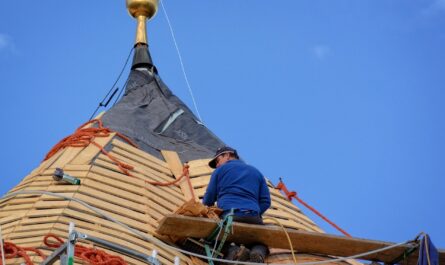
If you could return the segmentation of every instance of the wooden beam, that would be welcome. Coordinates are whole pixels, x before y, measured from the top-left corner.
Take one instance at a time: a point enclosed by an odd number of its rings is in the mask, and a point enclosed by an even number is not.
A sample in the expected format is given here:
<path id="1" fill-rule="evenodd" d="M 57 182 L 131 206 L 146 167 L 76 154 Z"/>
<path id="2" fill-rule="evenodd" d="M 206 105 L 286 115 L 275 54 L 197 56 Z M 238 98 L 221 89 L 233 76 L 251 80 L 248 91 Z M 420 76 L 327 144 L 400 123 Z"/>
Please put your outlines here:
<path id="1" fill-rule="evenodd" d="M 375 250 L 394 245 L 394 243 L 356 238 L 350 238 L 341 236 L 290 229 L 286 229 L 290 237 L 294 249 L 300 253 L 306 253 L 346 257 Z M 290 249 L 288 241 L 282 229 L 278 226 L 260 225 L 255 225 L 240 223 L 234 223 L 233 228 L 233 234 L 229 236 L 228 240 L 234 242 L 242 244 L 262 243 L 272 248 Z M 156 232 L 162 235 L 172 235 L 183 237 L 206 238 L 217 226 L 217 222 L 210 219 L 177 215 L 166 215 L 160 222 Z M 405 244 L 385 251 L 365 256 L 360 259 L 386 262 L 392 262 L 410 248 L 415 246 L 412 244 Z M 416 264 L 418 255 L 418 249 L 417 251 L 408 257 L 408 264 Z M 439 250 L 439 264 L 445 264 L 445 250 Z"/>
<path id="2" fill-rule="evenodd" d="M 161 150 L 161 152 L 165 160 L 169 166 L 175 178 L 177 179 L 181 177 L 183 172 L 183 166 L 181 161 L 177 153 L 173 151 Z M 186 201 L 187 201 L 193 198 L 194 200 L 198 199 L 199 198 L 194 198 L 189 186 L 186 180 L 184 179 L 179 182 L 179 185 L 184 195 Z"/>

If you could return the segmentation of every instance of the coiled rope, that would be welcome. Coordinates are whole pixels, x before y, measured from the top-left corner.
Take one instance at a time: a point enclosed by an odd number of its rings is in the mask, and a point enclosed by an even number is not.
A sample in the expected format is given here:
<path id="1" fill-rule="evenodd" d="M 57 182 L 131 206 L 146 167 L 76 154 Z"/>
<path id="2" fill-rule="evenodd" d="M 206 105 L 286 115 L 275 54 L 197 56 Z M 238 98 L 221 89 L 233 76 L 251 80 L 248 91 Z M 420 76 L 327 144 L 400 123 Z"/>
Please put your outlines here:
<path id="1" fill-rule="evenodd" d="M 99 148 L 101 152 L 111 159 L 119 168 L 126 175 L 143 181 L 149 184 L 159 186 L 166 186 L 175 185 L 181 181 L 185 177 L 187 181 L 192 197 L 195 198 L 194 189 L 189 176 L 189 167 L 186 163 L 183 167 L 182 175 L 176 180 L 168 182 L 160 182 L 145 180 L 131 174 L 129 170 L 133 170 L 135 167 L 120 161 L 105 150 L 103 146 L 94 141 L 96 137 L 108 137 L 111 133 L 115 133 L 121 138 L 134 147 L 139 148 L 129 138 L 122 134 L 105 127 L 100 119 L 94 119 L 83 124 L 71 135 L 64 138 L 51 149 L 45 157 L 44 161 L 48 160 L 60 150 L 69 147 L 86 147 L 90 144 L 92 144 Z M 90 125 L 96 125 L 97 127 L 84 128 L 85 126 Z"/>
<path id="2" fill-rule="evenodd" d="M 46 161 L 58 152 L 58 151 L 67 147 L 86 147 L 90 144 L 92 144 L 99 148 L 101 152 L 111 159 L 121 170 L 125 175 L 130 175 L 129 170 L 133 170 L 133 167 L 120 161 L 106 151 L 103 146 L 94 141 L 96 137 L 108 137 L 111 133 L 115 133 L 124 140 L 132 146 L 138 148 L 129 138 L 118 132 L 113 131 L 109 128 L 103 127 L 102 121 L 98 119 L 94 119 L 85 123 L 78 128 L 73 134 L 64 138 L 51 149 L 47 154 L 43 160 Z M 91 124 L 97 124 L 97 127 L 93 127 L 85 128 L 84 127 Z"/>
<path id="3" fill-rule="evenodd" d="M 43 259 L 47 258 L 46 257 L 41 251 L 36 248 L 30 247 L 21 247 L 11 242 L 4 242 L 2 250 L 2 253 L 4 253 L 4 256 L 0 264 L 4 265 L 5 263 L 4 259 L 10 259 L 22 257 L 27 265 L 31 265 L 35 264 L 31 261 L 31 257 L 26 253 L 30 251 L 35 253 Z"/>
<path id="4" fill-rule="evenodd" d="M 127 265 L 127 263 L 122 257 L 109 254 L 104 251 L 98 249 L 92 248 L 87 247 L 82 245 L 76 244 L 74 252 L 74 256 L 79 258 L 93 265 Z M 45 245 L 51 248 L 55 248 L 56 249 L 60 247 L 64 243 L 61 238 L 54 234 L 50 233 L 45 236 L 43 240 Z M 50 242 L 50 239 L 53 239 L 57 242 Z"/>

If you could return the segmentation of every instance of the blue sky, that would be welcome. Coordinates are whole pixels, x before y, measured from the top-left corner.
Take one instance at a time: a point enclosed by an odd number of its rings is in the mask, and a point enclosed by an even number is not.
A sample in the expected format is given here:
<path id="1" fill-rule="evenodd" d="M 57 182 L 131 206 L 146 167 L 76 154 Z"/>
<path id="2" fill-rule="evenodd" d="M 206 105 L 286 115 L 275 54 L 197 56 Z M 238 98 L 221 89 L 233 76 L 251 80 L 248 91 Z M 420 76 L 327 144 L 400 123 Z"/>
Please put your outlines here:
<path id="1" fill-rule="evenodd" d="M 355 237 L 397 242 L 413 238 L 420 230 L 429 233 L 437 246 L 445 248 L 444 212 L 445 166 L 445 0 L 288 0 L 272 1 L 256 0 L 194 1 L 164 0 L 183 58 L 185 67 L 204 123 L 227 143 L 238 149 L 244 159 L 257 167 L 275 184 L 282 176 L 288 187 Z M 134 41 L 135 23 L 126 13 L 124 1 L 97 0 L 93 1 L 3 1 L 0 5 L 0 82 L 2 89 L 0 112 L 2 146 L 0 150 L 1 172 L 0 194 L 4 194 L 37 166 L 50 148 L 88 119 L 119 73 Z M 176 95 L 193 108 L 192 100 L 182 74 L 178 57 L 162 10 L 147 26 L 152 56 L 162 78 Z M 337 233 L 321 220 L 302 209 L 327 232 Z"/>

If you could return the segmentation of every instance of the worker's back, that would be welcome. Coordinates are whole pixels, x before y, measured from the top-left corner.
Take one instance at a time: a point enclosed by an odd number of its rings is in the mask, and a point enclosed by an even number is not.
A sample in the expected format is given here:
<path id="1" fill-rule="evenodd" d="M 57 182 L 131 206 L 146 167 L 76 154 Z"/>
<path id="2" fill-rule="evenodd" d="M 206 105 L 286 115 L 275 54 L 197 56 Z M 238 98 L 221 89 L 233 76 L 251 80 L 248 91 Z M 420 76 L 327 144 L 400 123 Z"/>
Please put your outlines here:
<path id="1" fill-rule="evenodd" d="M 217 200 L 218 202 L 218 207 L 226 211 L 233 209 L 251 210 L 261 215 L 270 205 L 270 195 L 264 177 L 259 170 L 252 166 L 246 164 L 239 160 L 230 160 L 215 170 L 210 181 L 209 186 L 203 200 L 204 204 L 211 205 Z"/>

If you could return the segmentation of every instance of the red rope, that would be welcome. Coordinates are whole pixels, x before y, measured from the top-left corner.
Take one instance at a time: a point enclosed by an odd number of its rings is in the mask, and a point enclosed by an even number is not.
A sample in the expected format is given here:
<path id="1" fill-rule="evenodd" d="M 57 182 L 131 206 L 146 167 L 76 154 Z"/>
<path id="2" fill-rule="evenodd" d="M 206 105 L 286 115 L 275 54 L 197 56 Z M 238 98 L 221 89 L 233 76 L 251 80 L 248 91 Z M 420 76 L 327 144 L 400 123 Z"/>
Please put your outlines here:
<path id="1" fill-rule="evenodd" d="M 44 260 L 46 257 L 41 251 L 35 248 L 29 247 L 22 247 L 18 246 L 11 242 L 4 242 L 3 246 L 4 254 L 5 259 L 10 259 L 22 257 L 25 261 L 27 265 L 33 265 L 33 261 L 32 263 L 31 258 L 27 253 L 29 251 L 34 252 Z M 1 259 L 0 260 L 0 265 L 3 265 Z"/>
<path id="2" fill-rule="evenodd" d="M 162 186 L 166 186 L 175 185 L 178 183 L 185 177 L 187 181 L 193 200 L 194 200 L 195 196 L 194 189 L 190 179 L 189 170 L 189 166 L 186 162 L 183 167 L 183 171 L 181 176 L 177 179 L 173 181 L 169 182 L 159 182 L 144 180 L 147 183 L 153 185 Z"/>
<path id="3" fill-rule="evenodd" d="M 189 175 L 189 167 L 186 163 L 183 168 L 183 174 L 177 179 L 173 181 L 164 183 L 152 181 L 144 180 L 131 174 L 129 170 L 133 170 L 135 167 L 120 161 L 104 149 L 105 148 L 94 141 L 95 137 L 107 137 L 113 132 L 110 128 L 103 127 L 102 121 L 98 119 L 89 121 L 82 125 L 71 135 L 64 138 L 49 151 L 44 160 L 44 161 L 50 158 L 60 150 L 69 147 L 86 147 L 90 144 L 93 144 L 100 149 L 100 151 L 111 159 L 120 169 L 123 173 L 134 178 L 145 181 L 147 183 L 159 186 L 166 186 L 175 185 L 183 179 L 183 177 L 186 177 L 191 194 L 195 198 L 194 190 Z M 114 133 L 136 148 L 137 147 L 129 138 L 117 132 Z M 97 127 L 84 128 L 86 125 L 97 123 Z"/>
<path id="4" fill-rule="evenodd" d="M 296 192 L 292 191 L 290 192 L 280 178 L 280 183 L 275 187 L 280 190 L 285 194 L 289 201 L 291 201 L 293 197 L 294 198 L 299 202 L 309 209 L 324 220 L 346 236 L 348 237 L 352 237 L 351 235 L 334 223 L 314 208 L 306 203 L 302 199 L 298 197 Z"/>
<path id="5" fill-rule="evenodd" d="M 74 256 L 79 258 L 93 265 L 127 265 L 126 261 L 122 257 L 109 254 L 104 251 L 76 244 L 74 252 Z M 54 234 L 49 234 L 44 237 L 44 241 L 45 245 L 51 248 L 57 248 L 61 246 L 64 242 L 61 238 Z M 49 242 L 51 238 L 57 242 Z"/>
<path id="6" fill-rule="evenodd" d="M 137 147 L 131 140 L 122 134 L 111 130 L 110 128 L 103 127 L 102 121 L 98 119 L 94 119 L 85 123 L 78 128 L 73 134 L 64 138 L 51 149 L 45 157 L 44 161 L 50 158 L 60 150 L 69 147 L 87 147 L 91 143 L 98 147 L 102 153 L 109 157 L 121 170 L 125 175 L 130 175 L 129 169 L 130 170 L 134 169 L 132 166 L 121 162 L 106 151 L 103 146 L 100 145 L 93 140 L 97 137 L 107 137 L 114 132 L 132 146 Z M 97 123 L 97 127 L 82 128 L 90 124 L 95 124 L 93 123 Z"/>

